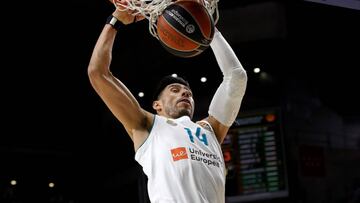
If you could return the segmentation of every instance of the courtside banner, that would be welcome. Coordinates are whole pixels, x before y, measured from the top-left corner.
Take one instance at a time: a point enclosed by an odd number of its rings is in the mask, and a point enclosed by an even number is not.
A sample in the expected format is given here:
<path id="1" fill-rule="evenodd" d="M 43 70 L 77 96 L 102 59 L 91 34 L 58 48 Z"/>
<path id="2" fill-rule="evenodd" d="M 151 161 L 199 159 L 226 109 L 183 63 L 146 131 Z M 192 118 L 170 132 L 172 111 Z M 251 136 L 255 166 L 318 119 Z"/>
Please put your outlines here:
<path id="1" fill-rule="evenodd" d="M 308 1 L 315 2 L 325 4 L 336 6 L 348 8 L 353 9 L 360 10 L 360 0 L 306 0 L 304 1 Z"/>

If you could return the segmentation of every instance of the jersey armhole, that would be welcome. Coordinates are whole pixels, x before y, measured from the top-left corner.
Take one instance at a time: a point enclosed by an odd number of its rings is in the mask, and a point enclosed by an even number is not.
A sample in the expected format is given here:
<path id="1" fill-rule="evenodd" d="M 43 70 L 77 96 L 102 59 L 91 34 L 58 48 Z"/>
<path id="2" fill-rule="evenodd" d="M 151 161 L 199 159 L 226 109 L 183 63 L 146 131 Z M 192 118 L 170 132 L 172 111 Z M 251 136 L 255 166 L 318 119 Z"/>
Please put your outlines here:
<path id="1" fill-rule="evenodd" d="M 154 126 L 157 119 L 156 120 L 157 115 L 154 115 L 153 120 L 152 126 L 151 126 L 149 130 L 149 134 L 148 136 L 144 141 L 135 152 L 135 156 L 139 151 L 139 150 L 141 151 L 146 150 L 142 148 L 144 148 L 144 144 L 145 146 L 147 142 L 148 143 L 150 139 L 150 135 L 151 137 L 153 133 L 152 134 Z"/>
<path id="2" fill-rule="evenodd" d="M 210 129 L 204 128 L 209 131 L 213 134 L 213 138 L 216 140 L 220 147 L 221 145 L 221 144 L 218 140 L 216 136 L 215 132 L 210 123 L 206 120 L 202 120 L 195 122 L 198 123 L 202 123 L 206 124 L 206 126 Z M 201 126 L 201 127 L 205 128 L 202 126 Z"/>

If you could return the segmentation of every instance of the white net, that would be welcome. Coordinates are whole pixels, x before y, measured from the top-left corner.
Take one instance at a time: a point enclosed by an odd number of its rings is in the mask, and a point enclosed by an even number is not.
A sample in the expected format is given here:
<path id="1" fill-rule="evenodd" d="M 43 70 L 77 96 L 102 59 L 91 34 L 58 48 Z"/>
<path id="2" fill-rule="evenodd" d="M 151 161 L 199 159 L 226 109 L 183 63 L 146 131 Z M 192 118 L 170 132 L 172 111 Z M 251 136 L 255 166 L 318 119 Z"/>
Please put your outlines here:
<path id="1" fill-rule="evenodd" d="M 149 31 L 152 35 L 158 39 L 159 39 L 157 34 L 156 23 L 158 18 L 162 13 L 166 7 L 174 3 L 174 0 L 125 0 L 129 3 L 128 4 L 123 6 L 124 8 L 117 7 L 119 8 L 117 9 L 124 10 L 129 10 L 134 11 L 133 15 L 138 15 L 140 14 L 146 18 L 149 22 Z M 219 0 L 200 0 L 198 1 L 202 1 L 203 4 L 209 12 L 213 17 L 215 16 L 214 22 L 216 23 L 218 21 L 219 15 L 218 7 L 217 5 Z"/>

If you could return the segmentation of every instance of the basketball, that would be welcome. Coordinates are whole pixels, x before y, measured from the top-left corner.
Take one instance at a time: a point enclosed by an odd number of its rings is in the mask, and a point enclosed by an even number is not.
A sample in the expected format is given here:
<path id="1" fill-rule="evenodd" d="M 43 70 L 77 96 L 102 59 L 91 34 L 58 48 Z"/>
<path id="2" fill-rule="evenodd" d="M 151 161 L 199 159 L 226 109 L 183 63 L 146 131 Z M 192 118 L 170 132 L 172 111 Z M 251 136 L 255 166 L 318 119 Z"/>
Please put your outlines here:
<path id="1" fill-rule="evenodd" d="M 213 38 L 215 27 L 213 19 L 206 8 L 202 4 L 192 0 L 182 0 L 174 3 L 165 8 L 163 12 L 157 20 L 157 32 L 161 45 L 169 52 L 180 57 L 192 57 L 201 53 L 208 48 Z"/>

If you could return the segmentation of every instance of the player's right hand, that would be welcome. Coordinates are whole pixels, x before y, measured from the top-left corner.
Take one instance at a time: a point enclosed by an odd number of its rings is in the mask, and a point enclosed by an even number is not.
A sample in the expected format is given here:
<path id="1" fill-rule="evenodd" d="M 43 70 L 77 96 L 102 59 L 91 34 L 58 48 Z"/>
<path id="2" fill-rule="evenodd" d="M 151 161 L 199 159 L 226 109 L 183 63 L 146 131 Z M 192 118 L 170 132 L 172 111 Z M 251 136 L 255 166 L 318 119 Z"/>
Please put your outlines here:
<path id="1" fill-rule="evenodd" d="M 134 15 L 134 11 L 135 12 L 137 11 L 127 9 L 125 6 L 128 4 L 127 0 L 108 0 L 112 3 L 113 3 L 116 9 L 113 13 L 114 18 L 115 17 L 124 24 L 128 24 L 139 21 L 145 19 L 145 17 L 140 14 Z"/>

